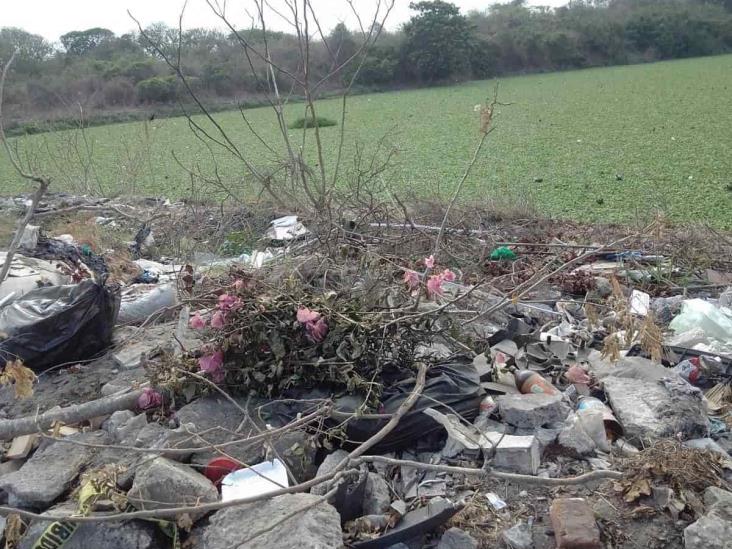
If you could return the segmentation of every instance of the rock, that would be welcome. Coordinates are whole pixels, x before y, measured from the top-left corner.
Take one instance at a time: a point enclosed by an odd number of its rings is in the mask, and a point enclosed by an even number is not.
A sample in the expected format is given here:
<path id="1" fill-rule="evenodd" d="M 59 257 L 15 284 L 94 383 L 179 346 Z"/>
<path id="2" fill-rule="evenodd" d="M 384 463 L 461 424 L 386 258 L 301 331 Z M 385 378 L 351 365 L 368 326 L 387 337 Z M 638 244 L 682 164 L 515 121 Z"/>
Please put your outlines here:
<path id="1" fill-rule="evenodd" d="M 707 420 L 703 408 L 700 391 L 692 392 L 695 388 L 679 379 L 679 383 L 685 383 L 690 390 L 670 390 L 676 383 L 666 384 L 638 379 L 629 379 L 610 376 L 603 379 L 605 392 L 615 415 L 624 428 L 625 438 L 632 442 L 640 442 L 655 438 L 665 438 L 674 436 L 679 432 L 684 439 L 693 438 L 706 435 L 707 430 Z"/>
<path id="2" fill-rule="evenodd" d="M 493 466 L 499 469 L 507 470 L 523 474 L 536 475 L 541 462 L 541 450 L 537 439 L 533 436 L 524 436 L 502 435 L 495 433 L 493 439 L 498 441 L 492 463 Z"/>
<path id="3" fill-rule="evenodd" d="M 135 416 L 134 412 L 127 410 L 120 410 L 115 412 L 106 420 L 102 424 L 101 428 L 111 435 L 116 440 L 122 439 L 115 436 L 115 435 L 119 429 Z"/>
<path id="4" fill-rule="evenodd" d="M 82 468 L 88 463 L 95 452 L 92 448 L 59 442 L 52 442 L 39 450 L 17 471 L 0 478 L 0 488 L 8 493 L 10 506 L 45 509 L 70 487 Z M 101 431 L 85 433 L 70 436 L 69 439 L 87 443 L 104 444 L 109 442 L 109 436 Z"/>
<path id="5" fill-rule="evenodd" d="M 534 546 L 531 529 L 525 522 L 520 522 L 509 529 L 502 532 L 502 539 L 505 542 L 509 549 L 532 549 Z"/>
<path id="6" fill-rule="evenodd" d="M 704 492 L 703 497 L 704 503 L 708 510 L 709 510 L 718 505 L 726 506 L 727 508 L 732 509 L 732 492 L 727 491 L 717 487 L 709 486 Z"/>
<path id="7" fill-rule="evenodd" d="M 162 509 L 186 505 L 191 506 L 219 501 L 218 491 L 208 479 L 188 466 L 160 457 L 152 461 L 151 465 L 136 473 L 132 487 L 128 493 L 129 501 L 138 509 Z M 206 513 L 196 514 L 191 517 L 195 520 Z"/>
<path id="8" fill-rule="evenodd" d="M 595 291 L 600 298 L 605 298 L 611 295 L 613 291 L 612 285 L 609 279 L 602 277 L 598 276 L 594 277 L 595 287 Z"/>
<path id="9" fill-rule="evenodd" d="M 286 433 L 274 439 L 272 446 L 277 455 L 284 461 L 292 474 L 300 483 L 314 478 L 317 470 L 315 463 L 317 447 L 311 441 L 311 437 L 303 430 L 295 430 Z"/>
<path id="10" fill-rule="evenodd" d="M 23 466 L 24 462 L 23 460 L 11 460 L 0 463 L 0 478 L 17 471 Z"/>
<path id="11" fill-rule="evenodd" d="M 145 446 L 144 442 L 151 441 L 154 437 L 156 441 L 160 436 L 152 437 L 151 432 L 155 430 L 158 424 L 152 424 L 148 428 L 147 416 L 143 413 L 128 419 L 129 420 L 120 425 L 110 424 L 106 429 L 114 439 L 124 445 L 128 445 L 140 447 Z M 144 430 L 147 436 L 143 436 L 142 440 L 138 441 L 139 436 Z M 160 430 L 156 432 L 160 435 Z"/>
<path id="12" fill-rule="evenodd" d="M 443 534 L 437 549 L 477 549 L 478 543 L 475 539 L 466 532 L 460 528 L 452 527 Z"/>
<path id="13" fill-rule="evenodd" d="M 143 521 L 124 521 L 126 522 L 86 523 L 80 525 L 68 541 L 63 545 L 63 549 L 82 549 L 97 548 L 120 549 L 167 549 L 171 544 L 154 523 Z M 18 549 L 32 549 L 36 541 L 43 533 L 50 523 L 37 521 L 32 524 L 18 545 Z M 78 511 L 76 504 L 65 504 L 50 510 L 46 514 L 53 515 L 72 514 Z"/>
<path id="14" fill-rule="evenodd" d="M 562 498 L 553 500 L 550 510 L 550 516 L 555 535 L 557 549 L 603 549 L 600 540 L 600 534 L 592 510 L 583 498 Z"/>
<path id="15" fill-rule="evenodd" d="M 569 414 L 569 407 L 564 403 L 562 395 L 532 394 L 513 394 L 498 396 L 496 400 L 501 415 L 506 422 L 516 427 L 525 428 L 535 428 L 559 422 L 563 422 Z"/>
<path id="16" fill-rule="evenodd" d="M 348 452 L 339 449 L 328 455 L 325 458 L 317 470 L 316 476 L 319 476 L 331 473 L 342 460 L 348 457 Z M 311 488 L 311 494 L 318 495 L 323 495 L 328 491 L 326 485 L 328 483 L 322 483 Z"/>
<path id="17" fill-rule="evenodd" d="M 368 473 L 363 503 L 363 513 L 367 515 L 377 515 L 386 513 L 389 509 L 391 504 L 391 496 L 389 486 L 385 479 L 380 475 L 376 473 Z"/>
<path id="18" fill-rule="evenodd" d="M 684 533 L 684 543 L 685 549 L 729 549 L 732 538 L 732 509 L 716 507 L 692 524 L 685 528 Z"/>
<path id="19" fill-rule="evenodd" d="M 249 542 L 244 542 L 252 535 L 291 513 L 315 503 L 319 497 L 311 494 L 298 493 L 279 496 L 261 502 L 222 509 L 211 516 L 208 525 L 193 545 L 193 549 L 229 549 L 233 547 L 240 549 L 263 549 L 276 547 L 280 549 L 339 549 L 343 547 L 342 535 L 339 515 L 333 507 L 327 503 L 323 502 L 297 515 Z"/>

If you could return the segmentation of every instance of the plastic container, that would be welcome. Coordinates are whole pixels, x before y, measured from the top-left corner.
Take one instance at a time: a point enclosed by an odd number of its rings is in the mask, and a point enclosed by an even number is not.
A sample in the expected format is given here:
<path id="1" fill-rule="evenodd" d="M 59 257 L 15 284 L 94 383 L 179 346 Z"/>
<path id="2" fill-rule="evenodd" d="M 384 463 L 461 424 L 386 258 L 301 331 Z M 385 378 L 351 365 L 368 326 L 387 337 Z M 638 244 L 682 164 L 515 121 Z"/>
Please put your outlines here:
<path id="1" fill-rule="evenodd" d="M 602 416 L 605 426 L 606 433 L 609 440 L 615 440 L 621 437 L 623 432 L 622 426 L 618 421 L 609 407 L 599 399 L 589 396 L 581 396 L 579 400 L 577 407 L 578 414 L 584 410 L 597 409 L 602 411 Z"/>
<path id="2" fill-rule="evenodd" d="M 524 394 L 544 394 L 553 395 L 560 394 L 559 390 L 543 377 L 537 373 L 529 370 L 519 370 L 513 373 L 517 384 L 516 385 L 520 392 Z"/>

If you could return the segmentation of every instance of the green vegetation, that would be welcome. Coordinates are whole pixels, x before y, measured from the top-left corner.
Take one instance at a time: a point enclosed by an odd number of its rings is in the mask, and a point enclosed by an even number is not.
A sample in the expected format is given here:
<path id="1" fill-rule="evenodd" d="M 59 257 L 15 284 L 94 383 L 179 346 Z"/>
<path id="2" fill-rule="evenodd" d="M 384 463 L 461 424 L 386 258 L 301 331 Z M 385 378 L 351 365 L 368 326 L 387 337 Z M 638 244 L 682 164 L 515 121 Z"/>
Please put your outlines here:
<path id="1" fill-rule="evenodd" d="M 290 124 L 288 126 L 289 129 L 301 129 L 305 128 L 310 129 L 317 127 L 320 128 L 338 125 L 335 121 L 328 118 L 319 116 L 314 118 L 311 116 L 307 117 L 300 117 Z"/>
<path id="2" fill-rule="evenodd" d="M 633 222 L 646 219 L 659 209 L 676 222 L 709 222 L 720 228 L 732 228 L 732 130 L 732 55 L 698 59 L 507 78 L 500 82 L 500 101 L 513 103 L 496 109 L 495 130 L 465 187 L 464 198 L 479 201 L 517 197 L 531 200 L 541 212 L 571 219 Z M 357 142 L 373 153 L 379 142 L 399 148 L 392 167 L 383 176 L 401 196 L 411 193 L 431 198 L 448 195 L 470 158 L 478 136 L 478 115 L 473 108 L 492 92 L 493 82 L 482 81 L 447 87 L 366 95 L 349 98 L 341 177 L 349 178 Z M 148 195 L 188 196 L 191 178 L 174 159 L 171 152 L 186 166 L 211 175 L 215 169 L 210 151 L 191 132 L 184 117 L 141 123 L 130 123 L 91 128 L 85 132 L 95 151 L 95 168 L 104 189 Z M 32 160 L 47 166 L 50 173 L 57 173 L 60 158 L 77 184 L 85 170 L 62 153 L 80 132 L 67 131 L 21 138 L 19 144 Z M 241 149 L 258 165 L 271 166 L 271 156 L 235 111 L 215 115 Z M 243 166 L 220 148 L 214 148 L 221 178 L 243 194 L 257 194 L 242 178 Z M 273 113 L 268 107 L 244 111 L 253 128 L 268 141 L 281 144 Z M 25 188 L 2 156 L 0 162 L 2 193 L 13 193 Z M 329 174 L 341 128 L 321 133 Z M 339 120 L 340 100 L 319 101 L 317 114 Z M 284 114 L 290 120 L 305 114 L 305 104 L 291 105 Z M 71 190 L 71 177 L 56 177 L 55 190 Z M 306 132 L 306 149 L 312 153 L 313 132 Z M 299 141 L 303 131 L 291 131 Z M 196 119 L 210 129 L 201 116 Z"/>

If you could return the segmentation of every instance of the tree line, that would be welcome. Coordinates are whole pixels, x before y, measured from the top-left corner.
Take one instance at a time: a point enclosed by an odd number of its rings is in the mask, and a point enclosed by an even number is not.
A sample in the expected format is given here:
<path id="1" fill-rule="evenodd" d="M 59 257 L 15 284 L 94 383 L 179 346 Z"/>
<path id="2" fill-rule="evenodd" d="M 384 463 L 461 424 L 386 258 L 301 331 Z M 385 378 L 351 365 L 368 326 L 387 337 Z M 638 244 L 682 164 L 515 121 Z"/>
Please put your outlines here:
<path id="1" fill-rule="evenodd" d="M 519 0 L 464 14 L 452 3 L 436 0 L 410 3 L 414 16 L 397 31 L 381 31 L 378 43 L 363 57 L 335 75 L 324 89 L 337 90 L 359 70 L 357 84 L 365 90 L 428 85 L 520 73 L 625 64 L 732 52 L 732 0 L 572 0 L 566 6 L 554 9 L 528 6 Z M 95 28 L 65 33 L 58 45 L 18 28 L 0 28 L 0 63 L 6 61 L 14 50 L 18 52 L 5 97 L 6 110 L 19 127 L 31 131 L 28 120 L 59 118 L 79 110 L 89 117 L 112 112 L 136 112 L 173 106 L 187 99 L 178 79 L 164 60 L 164 55 L 177 56 L 180 46 L 181 64 L 189 86 L 211 104 L 256 104 L 264 95 L 266 63 L 242 54 L 242 40 L 256 48 L 266 39 L 260 29 L 246 29 L 230 33 L 207 29 L 177 30 L 158 23 L 137 32 L 118 36 L 106 28 Z M 330 73 L 332 51 L 344 62 L 359 52 L 359 33 L 339 24 L 321 41 L 312 45 L 309 71 L 314 78 Z M 285 33 L 267 31 L 267 48 L 280 69 L 275 77 L 283 90 L 293 85 L 287 74 L 298 71 L 297 37 Z"/>

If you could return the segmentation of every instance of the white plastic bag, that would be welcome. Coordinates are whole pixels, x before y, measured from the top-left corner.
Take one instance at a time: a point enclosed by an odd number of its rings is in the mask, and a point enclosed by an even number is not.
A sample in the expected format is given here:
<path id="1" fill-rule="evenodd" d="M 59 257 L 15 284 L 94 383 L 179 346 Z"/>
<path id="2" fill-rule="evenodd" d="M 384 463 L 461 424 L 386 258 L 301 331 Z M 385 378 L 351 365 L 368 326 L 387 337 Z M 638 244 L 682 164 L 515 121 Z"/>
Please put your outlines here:
<path id="1" fill-rule="evenodd" d="M 700 299 L 692 299 L 683 302 L 681 313 L 671 321 L 668 327 L 677 334 L 696 329 L 701 329 L 708 338 L 718 340 L 723 343 L 729 343 L 732 339 L 732 310 L 725 307 L 718 307 L 707 301 Z"/>

